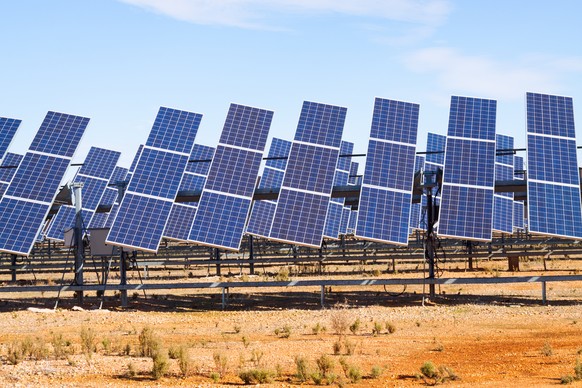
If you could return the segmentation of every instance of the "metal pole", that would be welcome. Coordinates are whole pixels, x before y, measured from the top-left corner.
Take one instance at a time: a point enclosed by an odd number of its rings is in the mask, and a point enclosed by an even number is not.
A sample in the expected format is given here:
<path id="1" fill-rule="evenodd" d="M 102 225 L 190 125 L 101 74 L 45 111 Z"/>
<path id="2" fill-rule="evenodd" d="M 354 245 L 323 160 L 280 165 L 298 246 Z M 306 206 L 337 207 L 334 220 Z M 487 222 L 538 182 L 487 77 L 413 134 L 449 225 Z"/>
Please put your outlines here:
<path id="1" fill-rule="evenodd" d="M 215 248 L 214 252 L 215 256 L 216 264 L 216 274 L 217 276 L 221 276 L 221 267 L 220 263 L 221 257 L 219 248 Z"/>
<path id="2" fill-rule="evenodd" d="M 320 302 L 321 308 L 324 308 L 325 290 L 325 286 L 323 285 L 322 285 L 320 287 Z"/>
<path id="3" fill-rule="evenodd" d="M 434 232 L 433 228 L 434 222 L 432 188 L 430 186 L 427 191 L 427 216 L 428 220 L 427 225 L 427 245 L 425 249 L 425 257 L 428 263 L 429 270 L 429 274 L 428 278 L 432 280 L 435 278 L 435 271 Z M 435 284 L 431 282 L 429 285 L 429 298 L 434 299 L 436 294 L 435 291 Z"/>
<path id="4" fill-rule="evenodd" d="M 120 285 L 127 285 L 127 252 L 124 252 L 122 248 L 120 248 L 121 253 L 120 254 L 120 263 L 119 267 L 120 271 Z M 122 307 L 127 307 L 128 303 L 127 293 L 127 289 L 120 290 L 121 304 Z"/>
<path id="5" fill-rule="evenodd" d="M 16 282 L 17 281 L 16 270 L 16 266 L 17 256 L 16 254 L 12 254 L 11 257 L 11 267 L 12 265 L 11 272 L 11 280 L 12 282 Z"/>
<path id="6" fill-rule="evenodd" d="M 75 269 L 74 284 L 81 286 L 84 284 L 83 268 L 84 264 L 83 228 L 82 211 L 82 191 L 83 183 L 73 183 L 72 185 L 75 204 L 75 211 L 74 242 L 75 260 L 74 265 Z M 83 304 L 83 291 L 79 290 L 77 294 L 78 303 Z"/>
<path id="7" fill-rule="evenodd" d="M 542 301 L 543 305 L 546 305 L 547 303 L 546 284 L 546 281 L 542 281 Z"/>
<path id="8" fill-rule="evenodd" d="M 252 235 L 248 235 L 249 251 L 249 271 L 250 275 L 254 275 L 255 274 L 254 267 L 254 240 Z"/>
<path id="9" fill-rule="evenodd" d="M 466 243 L 467 247 L 468 257 L 468 266 L 469 270 L 473 270 L 473 244 L 471 241 L 467 241 Z"/>

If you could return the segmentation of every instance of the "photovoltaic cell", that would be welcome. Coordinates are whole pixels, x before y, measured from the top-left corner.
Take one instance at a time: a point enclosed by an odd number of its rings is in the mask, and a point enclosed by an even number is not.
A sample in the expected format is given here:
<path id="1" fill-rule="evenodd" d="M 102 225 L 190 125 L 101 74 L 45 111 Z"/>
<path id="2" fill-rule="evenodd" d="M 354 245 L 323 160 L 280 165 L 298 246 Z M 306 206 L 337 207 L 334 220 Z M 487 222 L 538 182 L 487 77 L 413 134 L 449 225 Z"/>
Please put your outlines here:
<path id="1" fill-rule="evenodd" d="M 251 204 L 262 158 L 273 115 L 271 111 L 235 104 L 231 104 L 219 142 L 214 156 L 189 235 L 189 241 L 208 246 L 232 250 L 238 250 L 240 246 Z"/>
<path id="2" fill-rule="evenodd" d="M 440 236 L 481 241 L 490 241 L 492 236 L 495 150 L 495 131 L 496 101 L 492 100 L 453 96 L 451 100 L 451 106 L 448 131 L 445 152 L 445 162 L 443 176 L 438 232 Z"/>
<path id="3" fill-rule="evenodd" d="M 106 239 L 107 244 L 153 252 L 157 252 L 174 201 L 181 183 L 182 177 L 188 162 L 202 115 L 184 111 L 161 107 L 156 118 L 146 144 L 143 148 L 130 180 L 124 197 L 117 210 L 117 214 Z"/>
<path id="4" fill-rule="evenodd" d="M 8 118 L 0 117 L 0 160 L 4 160 L 3 159 L 21 123 L 21 120 Z"/>
<path id="5" fill-rule="evenodd" d="M 90 225 L 92 217 L 100 203 L 102 197 L 106 189 L 117 162 L 120 156 L 119 152 L 92 146 L 82 166 L 74 178 L 73 182 L 82 184 L 81 192 L 82 202 L 82 209 L 81 214 L 84 225 Z M 65 231 L 75 226 L 76 211 L 74 206 L 66 205 L 62 205 L 59 209 L 46 233 L 46 237 L 51 240 L 64 241 L 64 237 Z"/>
<path id="6" fill-rule="evenodd" d="M 277 138 L 273 138 L 269 149 L 268 158 L 282 158 L 280 159 L 267 159 L 258 188 L 280 188 L 286 167 L 291 145 L 290 141 Z M 275 212 L 277 200 L 261 200 L 253 203 L 250 217 L 247 226 L 246 232 L 255 236 L 268 237 Z"/>
<path id="7" fill-rule="evenodd" d="M 0 172 L 0 199 L 8 187 L 12 179 L 15 174 L 17 168 L 22 160 L 23 156 L 19 154 L 9 153 L 6 153 L 1 165 Z"/>
<path id="8" fill-rule="evenodd" d="M 527 147 L 528 169 L 527 177 L 528 221 L 529 232 L 578 239 L 582 239 L 582 216 L 580 196 L 580 184 L 578 168 L 572 98 L 566 97 L 533 93 L 526 93 L 527 115 Z"/>
<path id="9" fill-rule="evenodd" d="M 28 256 L 35 242 L 56 195 L 61 181 L 89 121 L 87 118 L 54 112 L 48 112 L 28 151 L 22 160 L 5 194 L 0 201 L 0 225 L 5 225 L 0 231 L 0 251 L 20 255 Z"/>
<path id="10" fill-rule="evenodd" d="M 408 241 L 415 157 L 416 141 L 418 125 L 419 105 L 405 102 L 376 98 L 375 103 L 370 137 L 363 180 L 361 189 L 358 212 L 358 218 L 355 236 L 363 239 L 400 245 L 407 245 Z"/>
<path id="11" fill-rule="evenodd" d="M 334 239 L 338 239 L 340 234 L 344 234 L 347 232 L 341 230 L 345 198 L 331 198 L 327 213 L 325 226 L 324 229 L 324 237 Z M 349 178 L 349 173 L 351 161 L 351 157 L 343 156 L 338 159 L 337 167 L 336 167 L 333 186 L 344 186 L 348 184 Z M 354 143 L 343 141 L 340 144 L 340 155 L 352 155 Z M 347 228 L 347 221 L 346 223 L 346 230 Z"/>
<path id="12" fill-rule="evenodd" d="M 213 156 L 216 148 L 197 144 L 194 144 L 190 159 L 183 176 L 179 191 L 188 191 L 199 192 L 203 189 Z M 197 202 L 189 203 L 174 203 L 164 232 L 164 237 L 170 239 L 181 241 L 187 241 L 189 236 L 190 228 L 194 219 L 198 206 Z"/>
<path id="13" fill-rule="evenodd" d="M 496 139 L 495 175 L 495 181 L 503 181 L 512 180 L 514 173 L 513 156 L 514 141 L 513 137 L 505 135 L 497 134 Z M 500 232 L 513 233 L 513 193 L 494 193 L 493 229 Z"/>
<path id="14" fill-rule="evenodd" d="M 333 186 L 334 174 L 338 160 L 341 140 L 347 109 L 341 107 L 305 101 L 303 105 L 294 140 L 292 144 L 286 169 L 269 235 L 270 239 L 283 242 L 314 247 L 320 247 L 322 242 L 326 216 Z"/>

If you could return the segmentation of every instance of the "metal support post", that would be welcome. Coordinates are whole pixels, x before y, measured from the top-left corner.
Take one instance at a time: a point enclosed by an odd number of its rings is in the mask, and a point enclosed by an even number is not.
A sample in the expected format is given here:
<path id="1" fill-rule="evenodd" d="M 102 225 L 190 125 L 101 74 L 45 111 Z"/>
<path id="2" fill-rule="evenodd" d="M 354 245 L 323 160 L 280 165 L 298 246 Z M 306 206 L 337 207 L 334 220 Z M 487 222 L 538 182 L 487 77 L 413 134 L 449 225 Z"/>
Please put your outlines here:
<path id="1" fill-rule="evenodd" d="M 435 244 L 434 237 L 434 213 L 432 192 L 432 188 L 427 189 L 427 219 L 428 217 L 427 235 L 426 239 L 427 239 L 425 250 L 425 258 L 428 263 L 429 270 L 429 274 L 428 279 L 433 280 L 435 279 L 435 255 L 434 248 Z M 435 289 L 435 284 L 431 282 L 429 285 L 429 298 L 434 299 L 436 294 Z"/>
<path id="2" fill-rule="evenodd" d="M 547 298 L 546 281 L 543 281 L 541 282 L 542 286 L 542 304 L 545 305 L 547 304 Z"/>
<path id="3" fill-rule="evenodd" d="M 16 282 L 17 281 L 16 270 L 16 266 L 17 256 L 16 254 L 12 254 L 11 257 L 11 280 L 12 282 Z"/>
<path id="4" fill-rule="evenodd" d="M 84 268 L 84 254 L 83 231 L 82 208 L 82 191 L 83 183 L 74 183 L 70 186 L 73 190 L 73 194 L 75 206 L 75 211 L 74 242 L 74 255 L 75 259 L 74 264 L 74 269 L 75 273 L 74 278 L 74 284 L 80 286 L 84 285 L 84 278 L 83 274 Z M 84 299 L 83 290 L 76 291 L 78 303 L 82 304 Z"/>
<path id="5" fill-rule="evenodd" d="M 254 240 L 252 235 L 248 235 L 249 251 L 249 271 L 250 275 L 254 275 L 255 274 L 254 263 Z"/>
<path id="6" fill-rule="evenodd" d="M 120 261 L 119 265 L 120 275 L 120 285 L 124 286 L 127 285 L 127 261 L 128 257 L 127 252 L 124 252 L 123 249 L 120 249 L 121 253 L 120 254 Z M 127 307 L 128 303 L 127 293 L 127 289 L 120 290 L 121 304 L 122 307 Z"/>
<path id="7" fill-rule="evenodd" d="M 467 241 L 466 244 L 467 248 L 468 260 L 468 268 L 469 270 L 473 270 L 473 244 L 471 241 Z"/>
<path id="8" fill-rule="evenodd" d="M 214 250 L 214 254 L 216 262 L 216 274 L 217 276 L 221 276 L 221 266 L 220 264 L 221 256 L 219 248 L 215 248 Z"/>
<path id="9" fill-rule="evenodd" d="M 326 286 L 322 285 L 320 287 L 320 304 L 321 308 L 324 308 L 325 292 L 325 287 Z"/>

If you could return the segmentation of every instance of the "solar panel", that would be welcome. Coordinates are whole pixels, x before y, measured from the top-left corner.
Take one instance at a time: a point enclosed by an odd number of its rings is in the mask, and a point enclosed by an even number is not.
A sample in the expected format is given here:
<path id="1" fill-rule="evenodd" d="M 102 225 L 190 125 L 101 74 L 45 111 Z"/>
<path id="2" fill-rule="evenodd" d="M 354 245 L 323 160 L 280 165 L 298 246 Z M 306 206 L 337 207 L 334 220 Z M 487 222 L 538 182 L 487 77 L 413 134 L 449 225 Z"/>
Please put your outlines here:
<path id="1" fill-rule="evenodd" d="M 341 140 L 347 108 L 305 101 L 302 108 L 294 140 L 292 145 L 269 236 L 270 239 L 289 243 L 314 247 L 320 247 L 322 242 L 326 216 L 333 186 L 334 173 L 338 160 Z"/>
<path id="2" fill-rule="evenodd" d="M 417 203 L 411 203 L 410 222 L 409 224 L 411 231 L 415 229 L 425 229 L 421 226 L 422 206 L 423 206 L 421 202 Z M 425 161 L 425 157 L 421 156 L 415 156 L 415 162 L 414 169 L 415 173 L 424 169 Z"/>
<path id="3" fill-rule="evenodd" d="M 117 162 L 120 156 L 120 152 L 95 147 L 91 147 L 83 165 L 73 179 L 73 182 L 82 184 L 81 194 L 82 200 L 82 209 L 81 214 L 84 225 L 89 225 L 96 210 L 106 189 Z M 64 241 L 65 235 L 65 231 L 75 226 L 76 211 L 74 206 L 66 205 L 62 205 L 59 209 L 46 233 L 46 237 L 51 240 Z"/>
<path id="4" fill-rule="evenodd" d="M 268 158 L 285 158 L 283 159 L 269 159 L 266 161 L 262 176 L 258 186 L 260 188 L 278 188 L 282 185 L 284 175 L 291 146 L 291 142 L 283 139 L 273 138 L 269 149 Z M 253 203 L 250 217 L 248 223 L 246 232 L 252 235 L 264 237 L 268 237 L 275 212 L 277 200 L 261 200 Z"/>
<path id="5" fill-rule="evenodd" d="M 15 174 L 17 168 L 22 160 L 23 156 L 19 154 L 9 153 L 6 153 L 1 165 L 0 172 L 0 199 L 8 187 L 12 179 Z"/>
<path id="6" fill-rule="evenodd" d="M 203 245 L 232 250 L 238 250 L 241 242 L 250 208 L 267 138 L 273 115 L 272 111 L 235 104 L 231 104 L 200 200 L 198 208 L 189 235 L 189 240 Z"/>
<path id="7" fill-rule="evenodd" d="M 175 199 L 194 144 L 195 137 L 203 115 L 169 108 L 161 107 L 154 122 L 147 141 L 142 150 L 123 199 L 117 210 L 117 214 L 106 239 L 106 243 L 127 248 L 153 252 L 157 252 L 173 203 Z"/>
<path id="8" fill-rule="evenodd" d="M 0 159 L 1 161 L 4 157 L 15 135 L 17 130 L 21 123 L 21 120 L 8 118 L 0 117 Z"/>
<path id="9" fill-rule="evenodd" d="M 363 239 L 400 245 L 407 245 L 408 241 L 410 213 L 412 197 L 416 143 L 418 125 L 419 105 L 405 102 L 376 98 L 363 180 L 360 195 L 357 226 L 355 236 Z"/>
<path id="10" fill-rule="evenodd" d="M 334 239 L 338 239 L 341 232 L 341 222 L 344 210 L 345 198 L 331 198 L 328 208 L 324 230 L 324 237 Z M 351 157 L 344 156 L 339 158 L 336 167 L 333 186 L 344 186 L 348 184 L 351 164 Z M 340 144 L 340 155 L 351 155 L 353 152 L 354 143 L 343 141 Z"/>
<path id="11" fill-rule="evenodd" d="M 496 101 L 484 99 L 453 96 L 451 100 L 451 104 L 448 133 L 445 150 L 445 159 L 438 232 L 440 236 L 470 240 L 485 241 L 490 241 L 492 236 L 495 150 L 495 135 Z"/>
<path id="12" fill-rule="evenodd" d="M 515 230 L 525 230 L 525 206 L 523 201 L 514 201 L 513 210 L 513 225 Z M 519 156 L 514 156 L 514 172 L 513 179 L 521 180 L 525 179 L 524 171 L 524 164 L 523 157 Z"/>
<path id="13" fill-rule="evenodd" d="M 513 155 L 514 141 L 513 137 L 505 135 L 497 134 L 496 139 L 495 175 L 495 181 L 503 181 L 512 180 L 514 175 Z M 494 193 L 493 229 L 500 232 L 513 233 L 513 193 Z"/>
<path id="14" fill-rule="evenodd" d="M 119 205 L 118 199 L 119 193 L 118 187 L 114 186 L 116 183 L 125 181 L 126 177 L 128 174 L 128 169 L 120 166 L 116 166 L 100 201 L 100 205 L 106 205 L 111 206 L 110 212 L 95 213 L 91 219 L 89 224 L 89 228 L 105 228 L 110 215 L 113 214 L 113 209 Z"/>
<path id="15" fill-rule="evenodd" d="M 195 144 L 190 157 L 190 161 L 187 166 L 180 186 L 179 191 L 200 191 L 203 189 L 210 166 L 211 160 L 213 159 L 215 148 L 199 144 Z M 198 202 L 186 202 L 182 203 L 174 203 L 168 219 L 164 233 L 165 238 L 181 241 L 187 241 L 189 236 L 190 228 L 194 219 L 198 206 Z"/>
<path id="16" fill-rule="evenodd" d="M 580 181 L 578 167 L 572 98 L 566 97 L 533 93 L 527 93 L 526 97 L 527 105 L 527 149 L 528 171 L 527 178 L 528 220 L 529 232 L 578 239 L 582 238 L 582 216 L 580 196 Z"/>
<path id="17" fill-rule="evenodd" d="M 33 246 L 53 202 L 62 179 L 81 138 L 89 122 L 88 118 L 55 112 L 48 112 L 28 151 L 22 160 L 5 194 L 0 201 L 0 225 L 5 225 L 0 231 L 0 251 L 15 254 L 28 256 Z"/>

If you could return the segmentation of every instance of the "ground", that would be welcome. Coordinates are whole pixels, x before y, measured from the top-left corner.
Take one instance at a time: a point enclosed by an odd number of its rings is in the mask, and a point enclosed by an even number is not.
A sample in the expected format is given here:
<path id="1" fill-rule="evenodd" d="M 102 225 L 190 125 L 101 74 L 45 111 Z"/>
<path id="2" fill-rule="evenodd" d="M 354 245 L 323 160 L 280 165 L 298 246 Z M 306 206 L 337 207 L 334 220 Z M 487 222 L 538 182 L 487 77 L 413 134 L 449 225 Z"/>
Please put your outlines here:
<path id="1" fill-rule="evenodd" d="M 542 305 L 540 284 L 464 286 L 454 285 L 438 288 L 438 296 L 432 300 L 426 299 L 421 286 L 389 290 L 378 287 L 328 290 L 325 309 L 319 307 L 319 289 L 280 289 L 231 291 L 229 308 L 222 312 L 220 290 L 191 292 L 131 295 L 129 307 L 122 309 L 114 296 L 108 298 L 102 310 L 97 310 L 100 300 L 88 294 L 82 309 L 74 309 L 75 301 L 70 294 L 54 309 L 57 295 L 0 294 L 0 386 L 242 386 L 239 371 L 256 368 L 270 370 L 275 376 L 273 382 L 264 386 L 315 386 L 313 378 L 303 383 L 297 377 L 296 359 L 304 356 L 312 373 L 316 370 L 316 360 L 325 354 L 333 361 L 334 385 L 361 387 L 419 386 L 431 384 L 434 380 L 421 378 L 420 368 L 428 360 L 453 372 L 443 385 L 470 387 L 556 386 L 564 375 L 573 375 L 577 359 L 582 357 L 582 284 L 578 282 L 548 283 L 548 305 Z M 189 361 L 189 374 L 183 377 L 177 359 L 170 359 L 168 374 L 156 380 L 152 375 L 153 358 L 139 356 L 139 336 L 146 327 L 151 329 L 153 338 L 165 351 L 184 347 Z M 344 374 L 340 359 L 362 375 L 362 380 L 353 382 Z M 456 276 L 499 276 L 496 272 L 482 271 L 478 273 L 457 273 Z M 15 366 L 10 350 L 25 353 Z M 544 275 L 534 268 L 528 271 L 506 275 Z M 94 351 L 83 349 L 83 339 L 95 345 Z M 359 319 L 359 330 L 345 329 Z M 372 379 L 371 372 L 375 366 L 380 375 Z M 380 333 L 372 333 L 377 325 Z M 386 327 L 396 329 L 391 334 Z"/>

